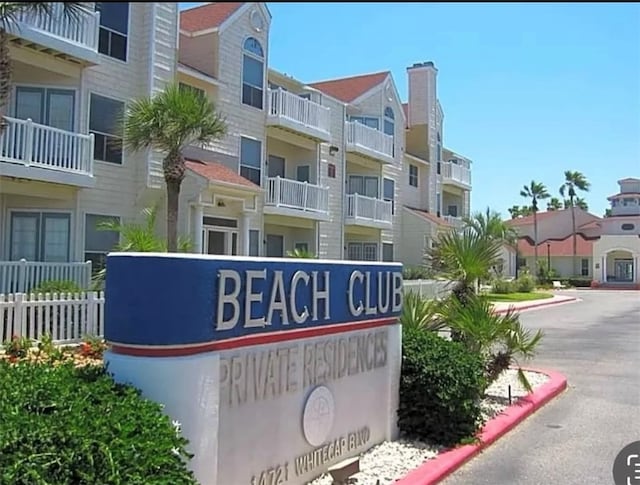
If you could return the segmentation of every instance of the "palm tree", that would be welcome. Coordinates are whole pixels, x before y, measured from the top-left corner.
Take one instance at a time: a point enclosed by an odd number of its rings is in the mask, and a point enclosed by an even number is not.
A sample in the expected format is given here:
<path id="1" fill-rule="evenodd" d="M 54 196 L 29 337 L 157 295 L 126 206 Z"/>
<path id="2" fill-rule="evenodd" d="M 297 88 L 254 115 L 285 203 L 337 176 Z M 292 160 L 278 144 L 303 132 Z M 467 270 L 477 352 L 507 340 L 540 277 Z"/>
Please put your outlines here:
<path id="1" fill-rule="evenodd" d="M 502 219 L 500 213 L 491 210 L 488 206 L 485 213 L 477 212 L 470 217 L 463 218 L 465 227 L 477 233 L 493 239 L 501 241 L 511 245 L 515 244 L 517 237 L 516 231 Z"/>
<path id="2" fill-rule="evenodd" d="M 579 190 L 585 192 L 589 191 L 590 184 L 586 178 L 581 172 L 568 170 L 564 172 L 565 178 L 565 183 L 559 187 L 560 196 L 565 197 L 567 194 L 570 205 L 572 220 L 573 255 L 573 265 L 574 275 L 577 275 L 577 236 L 575 216 L 576 190 Z"/>
<path id="3" fill-rule="evenodd" d="M 554 197 L 553 196 L 547 204 L 547 211 L 557 211 L 563 209 L 562 203 L 561 202 L 558 198 Z"/>
<path id="4" fill-rule="evenodd" d="M 585 199 L 578 197 L 576 197 L 573 202 L 574 206 L 586 211 L 588 210 L 588 204 Z M 566 209 L 570 209 L 571 207 L 571 200 L 569 199 L 565 199 L 564 202 L 564 208 Z"/>
<path id="5" fill-rule="evenodd" d="M 167 248 L 169 252 L 176 252 L 178 248 L 177 223 L 179 210 L 179 196 L 186 169 L 182 149 L 191 144 L 205 145 L 222 137 L 226 132 L 226 123 L 217 111 L 213 103 L 197 91 L 181 89 L 177 83 L 172 83 L 154 97 L 136 100 L 131 103 L 124 119 L 124 142 L 127 147 L 133 150 L 152 148 L 165 153 L 163 164 L 164 178 L 166 183 L 167 203 Z"/>
<path id="6" fill-rule="evenodd" d="M 508 211 L 511 215 L 511 219 L 515 219 L 521 216 L 524 217 L 532 214 L 531 209 L 531 208 L 527 206 L 525 206 L 513 205 L 512 207 L 508 209 Z"/>
<path id="7" fill-rule="evenodd" d="M 550 196 L 544 184 L 532 180 L 529 186 L 524 186 L 520 193 L 521 196 L 531 200 L 531 206 L 533 214 L 534 226 L 534 256 L 533 272 L 534 279 L 537 271 L 538 249 L 538 228 L 537 223 L 538 201 L 551 197 Z"/>
<path id="8" fill-rule="evenodd" d="M 605 213 L 603 217 L 611 217 L 612 215 L 612 209 L 608 208 L 605 211 Z"/>
<path id="9" fill-rule="evenodd" d="M 431 263 L 433 269 L 442 273 L 450 280 L 454 282 L 453 295 L 464 305 L 470 295 L 475 294 L 475 288 L 478 281 L 488 275 L 491 269 L 498 263 L 501 250 L 502 242 L 470 229 L 466 228 L 461 231 L 448 231 L 439 235 L 437 245 L 428 251 L 427 256 Z"/>
<path id="10" fill-rule="evenodd" d="M 12 74 L 11 69 L 11 62 L 9 48 L 9 36 L 8 32 L 10 28 L 16 26 L 19 20 L 22 15 L 34 15 L 52 17 L 56 8 L 62 8 L 62 15 L 67 19 L 74 22 L 78 20 L 83 13 L 88 11 L 87 6 L 82 2 L 0 2 L 0 135 L 5 128 L 4 118 L 5 114 L 4 112 L 10 95 Z"/>

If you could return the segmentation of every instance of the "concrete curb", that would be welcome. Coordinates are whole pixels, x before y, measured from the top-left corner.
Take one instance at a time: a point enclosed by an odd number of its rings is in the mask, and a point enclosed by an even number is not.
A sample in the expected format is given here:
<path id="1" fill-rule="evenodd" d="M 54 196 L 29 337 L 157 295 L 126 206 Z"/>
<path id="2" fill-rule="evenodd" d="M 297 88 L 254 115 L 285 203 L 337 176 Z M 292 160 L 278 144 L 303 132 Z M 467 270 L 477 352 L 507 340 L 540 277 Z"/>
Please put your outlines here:
<path id="1" fill-rule="evenodd" d="M 522 368 L 526 370 L 543 373 L 551 379 L 531 394 L 520 399 L 495 418 L 486 423 L 479 436 L 480 443 L 451 449 L 440 454 L 436 458 L 427 461 L 401 479 L 395 482 L 394 485 L 435 485 L 459 468 L 465 463 L 512 429 L 548 402 L 566 389 L 568 380 L 558 372 L 545 370 Z"/>
<path id="2" fill-rule="evenodd" d="M 578 301 L 578 297 L 567 297 L 559 301 L 557 300 L 552 301 L 542 300 L 530 304 L 524 305 L 517 307 L 514 305 L 510 307 L 501 309 L 494 312 L 500 314 L 506 313 L 509 308 L 512 308 L 519 312 L 519 311 L 537 308 L 539 307 L 559 305 Z"/>

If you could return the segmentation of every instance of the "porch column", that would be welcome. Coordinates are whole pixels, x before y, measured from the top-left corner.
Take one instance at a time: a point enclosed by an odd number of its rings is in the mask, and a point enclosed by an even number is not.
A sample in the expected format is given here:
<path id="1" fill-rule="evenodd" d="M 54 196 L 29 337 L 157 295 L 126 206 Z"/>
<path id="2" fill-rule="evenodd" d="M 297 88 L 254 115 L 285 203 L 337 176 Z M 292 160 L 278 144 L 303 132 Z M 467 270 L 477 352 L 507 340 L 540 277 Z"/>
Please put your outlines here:
<path id="1" fill-rule="evenodd" d="M 607 282 L 607 269 L 606 265 L 607 259 L 607 254 L 606 252 L 602 258 L 602 282 L 605 283 Z"/>
<path id="2" fill-rule="evenodd" d="M 240 255 L 244 256 L 248 256 L 250 252 L 249 222 L 249 218 L 247 213 L 242 213 L 239 223 L 241 252 Z"/>
<path id="3" fill-rule="evenodd" d="M 193 237 L 195 242 L 194 247 L 196 253 L 201 254 L 203 253 L 202 241 L 203 225 L 203 204 L 197 203 L 193 204 L 194 214 L 193 233 L 194 231 Z"/>
<path id="4" fill-rule="evenodd" d="M 636 284 L 639 282 L 640 278 L 640 269 L 638 266 L 639 259 L 636 255 L 633 259 L 633 265 L 634 281 L 632 281 Z"/>

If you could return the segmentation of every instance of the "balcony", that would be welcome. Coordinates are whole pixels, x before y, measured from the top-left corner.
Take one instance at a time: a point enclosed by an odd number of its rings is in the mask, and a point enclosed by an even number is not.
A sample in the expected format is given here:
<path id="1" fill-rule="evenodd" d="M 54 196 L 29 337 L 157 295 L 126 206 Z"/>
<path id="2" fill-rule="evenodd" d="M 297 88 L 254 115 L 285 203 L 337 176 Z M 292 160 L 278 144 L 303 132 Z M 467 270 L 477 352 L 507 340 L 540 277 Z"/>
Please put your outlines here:
<path id="1" fill-rule="evenodd" d="M 464 227 L 464 223 L 463 218 L 449 215 L 442 216 L 444 220 L 458 230 L 462 229 Z"/>
<path id="2" fill-rule="evenodd" d="M 4 132 L 0 137 L 0 176 L 5 176 L 87 187 L 94 187 L 93 168 L 93 161 L 94 139 L 93 135 L 84 135 L 34 123 L 30 119 L 24 120 L 5 117 L 6 126 Z"/>
<path id="3" fill-rule="evenodd" d="M 359 225 L 384 229 L 390 228 L 392 223 L 392 202 L 365 196 L 358 194 L 348 194 L 347 196 L 345 212 L 346 224 Z"/>
<path id="4" fill-rule="evenodd" d="M 471 188 L 471 170 L 462 165 L 449 162 L 441 162 L 441 170 L 442 178 L 444 183 L 451 183 L 467 190 Z"/>
<path id="5" fill-rule="evenodd" d="M 267 124 L 271 126 L 276 126 L 305 136 L 319 142 L 329 142 L 331 138 L 330 131 L 330 109 L 293 93 L 279 89 L 268 89 L 268 109 Z"/>
<path id="6" fill-rule="evenodd" d="M 15 21 L 9 24 L 8 32 L 13 43 L 31 48 L 65 58 L 82 64 L 95 65 L 99 63 L 98 45 L 100 18 L 99 12 L 87 11 L 81 12 L 75 19 L 66 18 L 63 12 L 62 2 L 52 2 L 53 9 L 51 15 L 47 16 L 30 13 L 19 13 Z"/>
<path id="7" fill-rule="evenodd" d="M 328 187 L 323 187 L 310 183 L 278 177 L 268 177 L 266 181 L 264 214 L 270 214 L 309 218 L 319 220 L 328 220 L 329 206 L 328 202 L 329 198 L 329 191 Z"/>
<path id="8" fill-rule="evenodd" d="M 347 134 L 347 151 L 372 159 L 385 163 L 391 164 L 394 160 L 393 147 L 393 137 L 375 129 L 355 121 L 347 121 L 345 127 Z"/>

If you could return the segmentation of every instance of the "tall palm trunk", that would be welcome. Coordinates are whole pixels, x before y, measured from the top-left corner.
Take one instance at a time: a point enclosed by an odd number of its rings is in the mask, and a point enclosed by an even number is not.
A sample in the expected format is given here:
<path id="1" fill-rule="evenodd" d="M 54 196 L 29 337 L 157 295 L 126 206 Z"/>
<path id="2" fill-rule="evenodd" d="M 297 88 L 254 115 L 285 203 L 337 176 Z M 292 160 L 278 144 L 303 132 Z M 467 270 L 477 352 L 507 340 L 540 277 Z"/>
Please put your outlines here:
<path id="1" fill-rule="evenodd" d="M 167 252 L 178 252 L 178 232 L 177 227 L 179 208 L 179 199 L 181 183 L 185 175 L 185 170 L 184 161 L 179 153 L 170 153 L 164 160 L 163 164 L 167 195 Z"/>
<path id="2" fill-rule="evenodd" d="M 575 213 L 575 208 L 574 203 L 573 196 L 571 196 L 571 207 L 572 227 L 573 249 L 573 256 L 572 260 L 573 264 L 573 272 L 574 276 L 578 276 L 577 271 L 577 241 Z"/>
<path id="3" fill-rule="evenodd" d="M 4 118 L 5 114 L 5 109 L 8 104 L 8 100 L 10 92 L 11 78 L 11 63 L 10 59 L 8 35 L 4 29 L 0 28 L 0 136 L 3 133 L 6 125 Z"/>
<path id="4" fill-rule="evenodd" d="M 538 264 L 537 266 L 538 258 L 538 236 L 537 215 L 537 211 L 534 211 L 533 215 L 534 223 L 534 267 L 532 276 L 537 279 L 538 269 Z"/>

